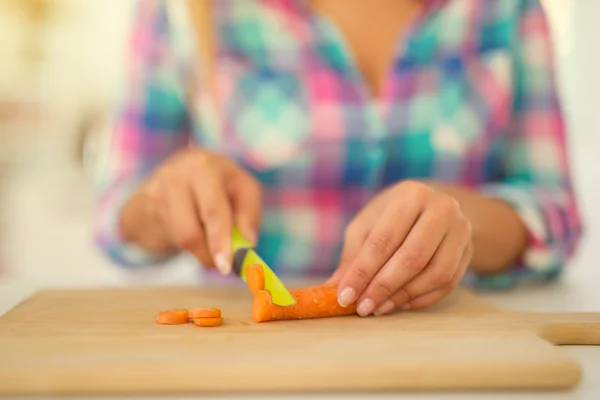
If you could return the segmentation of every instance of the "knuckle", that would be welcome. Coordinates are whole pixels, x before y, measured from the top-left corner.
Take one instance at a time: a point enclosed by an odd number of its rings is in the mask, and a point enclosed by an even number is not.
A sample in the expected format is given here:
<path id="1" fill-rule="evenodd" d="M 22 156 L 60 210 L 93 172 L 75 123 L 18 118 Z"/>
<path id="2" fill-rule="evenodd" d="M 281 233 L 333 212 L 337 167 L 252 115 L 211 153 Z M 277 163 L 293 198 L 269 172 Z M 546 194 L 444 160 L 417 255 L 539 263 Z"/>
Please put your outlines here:
<path id="1" fill-rule="evenodd" d="M 360 281 L 365 283 L 370 281 L 371 279 L 371 275 L 366 268 L 362 266 L 358 266 L 354 271 L 356 278 Z"/>
<path id="2" fill-rule="evenodd" d="M 396 291 L 396 290 L 390 282 L 385 280 L 378 280 L 378 281 L 374 283 L 374 287 L 375 291 L 383 295 L 387 298 L 391 297 Z"/>
<path id="3" fill-rule="evenodd" d="M 160 170 L 165 174 L 174 171 L 180 170 L 182 166 L 184 166 L 188 163 L 190 158 L 185 154 L 177 154 L 165 162 Z"/>
<path id="4" fill-rule="evenodd" d="M 164 189 L 162 185 L 157 185 L 157 186 L 146 192 L 147 203 L 145 205 L 147 208 L 147 210 L 153 213 L 156 212 L 160 214 L 166 215 L 169 211 L 170 207 L 169 200 Z"/>
<path id="5" fill-rule="evenodd" d="M 389 254 L 395 250 L 393 242 L 391 237 L 387 234 L 383 233 L 373 235 L 370 239 L 369 242 L 371 249 L 378 253 Z"/>
<path id="6" fill-rule="evenodd" d="M 341 255 L 340 260 L 340 265 L 350 265 L 354 260 L 352 256 L 352 255 L 345 253 Z"/>
<path id="7" fill-rule="evenodd" d="M 402 267 L 412 271 L 417 271 L 422 269 L 425 265 L 424 250 L 417 248 L 413 249 L 407 250 L 402 253 L 401 259 L 401 263 Z"/>
<path id="8" fill-rule="evenodd" d="M 438 270 L 434 271 L 433 270 L 432 279 L 433 283 L 437 286 L 445 286 L 449 284 L 452 280 L 454 276 L 454 272 L 452 269 L 448 268 L 439 268 Z"/>
<path id="9" fill-rule="evenodd" d="M 197 169 L 203 170 L 211 166 L 212 162 L 212 157 L 207 153 L 202 152 L 198 153 L 195 153 L 193 157 L 190 157 L 188 165 L 189 170 L 193 171 L 198 172 Z"/>
<path id="10" fill-rule="evenodd" d="M 179 165 L 167 165 L 157 171 L 155 175 L 154 181 L 158 183 L 163 189 L 165 189 L 179 185 L 183 183 L 185 179 L 185 170 L 182 171 Z"/>
<path id="11" fill-rule="evenodd" d="M 148 183 L 143 190 L 143 192 L 148 199 L 155 203 L 161 203 L 164 197 L 163 184 L 159 179 L 154 179 Z"/>
<path id="12" fill-rule="evenodd" d="M 424 197 L 427 193 L 427 189 L 426 185 L 416 181 L 410 180 L 402 182 L 400 186 L 404 192 L 409 196 L 420 199 Z"/>
<path id="13" fill-rule="evenodd" d="M 417 192 L 421 191 L 422 187 L 422 184 L 418 183 L 417 181 L 411 180 L 405 180 L 399 185 L 409 192 Z"/>
<path id="14" fill-rule="evenodd" d="M 157 185 L 165 183 L 163 182 L 168 182 L 170 177 L 172 173 L 173 168 L 171 166 L 167 165 L 160 168 L 156 170 L 149 182 L 152 185 Z"/>
<path id="15" fill-rule="evenodd" d="M 148 210 L 156 210 L 157 212 L 164 213 L 162 214 L 168 213 L 168 204 L 166 199 L 161 193 L 158 193 L 154 194 L 149 197 L 151 203 L 147 204 Z"/>
<path id="16" fill-rule="evenodd" d="M 178 247 L 182 249 L 190 249 L 194 247 L 198 243 L 200 236 L 198 231 L 190 231 L 188 232 L 182 233 L 176 236 L 175 242 Z"/>
<path id="17" fill-rule="evenodd" d="M 412 301 L 413 300 L 417 297 L 413 289 L 407 286 L 399 289 L 399 294 L 398 292 L 396 304 L 401 304 Z"/>
<path id="18" fill-rule="evenodd" d="M 221 215 L 219 208 L 213 205 L 205 205 L 203 204 L 201 208 L 201 213 L 203 221 L 207 221 L 212 222 L 217 221 L 220 219 Z"/>
<path id="19" fill-rule="evenodd" d="M 463 230 L 466 235 L 470 237 L 472 234 L 473 226 L 472 228 L 472 223 L 469 219 L 465 217 L 461 217 L 459 224 L 460 228 Z"/>
<path id="20" fill-rule="evenodd" d="M 453 198 L 449 196 L 444 196 L 438 200 L 436 206 L 436 210 L 439 216 L 447 218 L 458 213 L 459 209 L 459 205 L 457 201 Z"/>
<path id="21" fill-rule="evenodd" d="M 186 171 L 174 171 L 168 175 L 163 177 L 163 185 L 166 190 L 169 190 L 173 188 L 179 187 L 181 188 L 187 186 L 188 178 L 191 174 Z"/>
<path id="22" fill-rule="evenodd" d="M 446 198 L 450 204 L 453 210 L 457 211 L 460 210 L 460 205 L 459 201 L 455 198 L 450 196 L 447 196 Z"/>

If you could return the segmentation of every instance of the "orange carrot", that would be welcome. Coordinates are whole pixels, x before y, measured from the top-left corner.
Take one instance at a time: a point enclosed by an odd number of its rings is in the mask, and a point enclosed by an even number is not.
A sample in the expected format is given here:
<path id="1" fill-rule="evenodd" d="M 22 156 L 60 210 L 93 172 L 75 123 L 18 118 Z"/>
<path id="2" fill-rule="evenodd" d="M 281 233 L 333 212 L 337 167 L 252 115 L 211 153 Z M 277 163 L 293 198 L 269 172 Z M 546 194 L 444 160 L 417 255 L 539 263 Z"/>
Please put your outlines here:
<path id="1" fill-rule="evenodd" d="M 212 318 L 194 318 L 193 321 L 195 325 L 202 327 L 216 327 L 222 325 L 223 320 L 222 317 L 214 317 Z"/>
<path id="2" fill-rule="evenodd" d="M 193 319 L 198 318 L 217 318 L 221 317 L 221 310 L 217 308 L 197 308 L 195 309 L 190 309 L 189 312 L 189 318 L 193 320 Z"/>
<path id="3" fill-rule="evenodd" d="M 297 303 L 290 306 L 280 306 L 273 304 L 270 292 L 262 290 L 255 293 L 252 308 L 252 318 L 254 322 L 263 322 L 279 320 L 293 320 L 332 317 L 356 314 L 356 306 L 341 307 L 337 301 L 337 287 L 334 285 L 324 285 L 290 290 Z"/>
<path id="4" fill-rule="evenodd" d="M 189 322 L 189 317 L 188 310 L 184 309 L 175 309 L 169 310 L 159 312 L 155 321 L 159 324 L 173 325 L 184 324 Z"/>
<path id="5" fill-rule="evenodd" d="M 247 266 L 247 270 L 246 277 L 248 287 L 253 294 L 256 294 L 259 290 L 264 290 L 265 284 L 264 272 L 260 264 L 253 264 Z"/>

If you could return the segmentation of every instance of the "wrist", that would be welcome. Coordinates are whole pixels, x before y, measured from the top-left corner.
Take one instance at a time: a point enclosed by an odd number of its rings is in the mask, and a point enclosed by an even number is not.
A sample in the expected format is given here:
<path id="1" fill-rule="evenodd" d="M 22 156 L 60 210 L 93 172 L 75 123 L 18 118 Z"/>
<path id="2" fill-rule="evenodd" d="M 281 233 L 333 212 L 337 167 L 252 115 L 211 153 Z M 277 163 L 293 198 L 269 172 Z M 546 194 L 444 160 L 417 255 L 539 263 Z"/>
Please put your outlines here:
<path id="1" fill-rule="evenodd" d="M 475 250 L 470 269 L 479 274 L 486 275 L 493 275 L 505 272 L 511 269 L 522 256 L 527 246 L 527 230 L 516 211 L 508 204 L 499 200 L 484 197 L 474 189 L 439 182 L 423 181 L 430 187 L 456 199 L 460 205 L 462 211 L 471 222 L 472 228 L 472 239 Z"/>

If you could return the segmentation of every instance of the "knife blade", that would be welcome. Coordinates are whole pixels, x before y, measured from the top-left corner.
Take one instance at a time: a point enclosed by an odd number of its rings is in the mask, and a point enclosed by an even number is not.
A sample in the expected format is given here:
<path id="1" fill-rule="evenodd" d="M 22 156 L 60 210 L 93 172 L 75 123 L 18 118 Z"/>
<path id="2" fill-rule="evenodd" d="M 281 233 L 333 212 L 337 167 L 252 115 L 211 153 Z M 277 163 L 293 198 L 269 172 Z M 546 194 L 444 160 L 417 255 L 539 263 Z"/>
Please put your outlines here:
<path id="1" fill-rule="evenodd" d="M 232 271 L 246 283 L 246 266 L 253 264 L 260 264 L 263 268 L 265 279 L 265 289 L 271 293 L 273 303 L 282 306 L 289 306 L 295 304 L 295 299 L 288 290 L 283 283 L 260 256 L 256 252 L 252 244 L 242 236 L 238 229 L 235 226 L 232 231 L 232 242 L 233 260 Z"/>

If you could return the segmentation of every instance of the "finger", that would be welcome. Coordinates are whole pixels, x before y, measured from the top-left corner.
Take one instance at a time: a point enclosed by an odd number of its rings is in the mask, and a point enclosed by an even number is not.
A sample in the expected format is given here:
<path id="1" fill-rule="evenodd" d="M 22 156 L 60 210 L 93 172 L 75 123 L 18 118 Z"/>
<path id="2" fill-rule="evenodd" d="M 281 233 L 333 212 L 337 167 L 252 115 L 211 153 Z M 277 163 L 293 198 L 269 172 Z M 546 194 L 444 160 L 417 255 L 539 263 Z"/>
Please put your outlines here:
<path id="1" fill-rule="evenodd" d="M 216 266 L 222 274 L 228 274 L 231 270 L 231 241 L 232 219 L 230 204 L 227 197 L 223 183 L 221 172 L 205 173 L 201 179 L 194 180 L 192 188 L 197 202 L 201 221 L 204 227 L 204 232 L 208 246 L 209 251 Z"/>
<path id="2" fill-rule="evenodd" d="M 448 295 L 450 294 L 453 288 L 449 285 L 445 286 L 420 296 L 413 300 L 409 303 L 406 303 L 401 307 L 404 311 L 421 309 L 426 308 L 440 301 Z"/>
<path id="3" fill-rule="evenodd" d="M 422 210 L 423 200 L 422 193 L 414 192 L 405 198 L 401 207 L 396 204 L 389 205 L 378 218 L 376 223 L 358 252 L 355 259 L 344 274 L 340 282 L 339 297 L 339 304 L 344 307 L 352 303 L 360 296 L 376 274 L 395 252 L 409 233 Z"/>
<path id="4" fill-rule="evenodd" d="M 365 317 L 380 307 L 383 303 L 394 295 L 397 291 L 426 267 L 436 252 L 449 228 L 451 220 L 442 214 L 436 209 L 429 209 L 424 212 L 412 229 L 401 246 L 373 279 L 359 299 L 358 304 L 358 314 Z"/>
<path id="5" fill-rule="evenodd" d="M 204 235 L 195 204 L 193 195 L 188 187 L 177 182 L 167 184 L 167 186 L 162 188 L 160 197 L 161 201 L 157 205 L 156 210 L 161 223 L 170 234 L 171 239 L 177 248 L 188 251 L 198 258 L 201 264 L 206 266 L 210 266 L 211 262 L 206 246 Z"/>
<path id="6" fill-rule="evenodd" d="M 227 188 L 232 203 L 233 211 L 233 219 L 240 232 L 247 240 L 256 245 L 261 215 L 262 195 L 260 185 L 247 173 L 237 166 L 232 172 L 231 179 L 227 179 Z"/>
<path id="7" fill-rule="evenodd" d="M 366 239 L 369 228 L 368 226 L 360 227 L 360 217 L 357 216 L 358 219 L 350 225 L 348 227 L 344 236 L 344 243 L 338 267 L 332 275 L 326 282 L 326 284 L 338 284 L 347 269 L 355 258 L 360 248 Z M 366 220 L 365 223 L 369 223 Z"/>
<path id="8" fill-rule="evenodd" d="M 188 251 L 192 254 L 200 261 L 201 265 L 207 268 L 214 268 L 215 266 L 213 259 L 209 251 L 208 244 L 206 240 L 204 232 L 204 228 L 202 227 L 199 232 L 198 237 L 197 244 Z"/>
<path id="9" fill-rule="evenodd" d="M 469 225 L 461 223 L 448 233 L 442 242 L 431 261 L 422 273 L 406 284 L 409 293 L 413 294 L 417 297 L 445 286 L 451 282 L 456 274 L 463 254 L 470 240 L 466 239 L 471 237 L 467 232 L 471 229 Z"/>
<path id="10" fill-rule="evenodd" d="M 457 250 L 461 253 L 454 259 L 460 259 L 460 261 L 452 274 L 452 278 L 448 281 L 450 286 L 457 284 L 460 280 L 471 259 L 473 251 L 470 243 L 466 245 L 454 245 L 453 241 L 444 239 L 424 272 L 413 279 L 403 286 L 389 299 L 384 302 L 376 311 L 377 314 L 385 314 L 396 308 L 402 308 L 405 304 L 407 308 L 412 308 L 412 301 L 433 291 L 440 289 L 439 287 L 428 291 L 422 288 L 427 284 L 428 277 L 433 269 L 437 270 L 447 265 L 447 260 L 444 260 L 445 257 L 453 257 L 450 251 Z M 442 288 L 448 285 L 447 282 Z M 449 271 L 453 271 L 450 267 Z"/>
<path id="11" fill-rule="evenodd" d="M 450 284 L 431 292 L 418 297 L 413 300 L 409 303 L 404 303 L 408 305 L 404 309 L 415 309 L 413 310 L 423 309 L 431 306 L 440 301 L 451 293 L 459 284 L 470 262 L 472 255 L 472 250 L 466 248 L 458 270 Z"/>
<path id="12" fill-rule="evenodd" d="M 339 268 L 334 271 L 334 272 L 326 281 L 324 284 L 325 285 L 334 285 L 338 284 L 343 274 L 344 270 L 343 270 Z"/>
<path id="13" fill-rule="evenodd" d="M 201 266 L 208 268 L 214 268 L 214 263 L 209 251 L 204 232 L 203 228 L 200 229 L 197 235 L 197 239 L 195 240 L 194 244 L 190 245 L 186 250 L 196 258 L 199 262 Z"/>
<path id="14" fill-rule="evenodd" d="M 375 211 L 376 205 L 372 202 L 358 213 L 346 227 L 344 235 L 344 243 L 337 269 L 325 284 L 339 284 L 345 272 L 355 259 L 361 247 L 364 243 L 368 235 L 376 221 L 376 216 Z"/>

